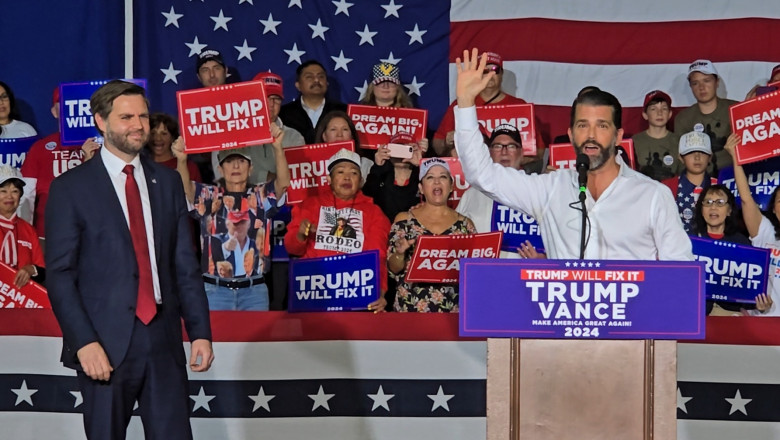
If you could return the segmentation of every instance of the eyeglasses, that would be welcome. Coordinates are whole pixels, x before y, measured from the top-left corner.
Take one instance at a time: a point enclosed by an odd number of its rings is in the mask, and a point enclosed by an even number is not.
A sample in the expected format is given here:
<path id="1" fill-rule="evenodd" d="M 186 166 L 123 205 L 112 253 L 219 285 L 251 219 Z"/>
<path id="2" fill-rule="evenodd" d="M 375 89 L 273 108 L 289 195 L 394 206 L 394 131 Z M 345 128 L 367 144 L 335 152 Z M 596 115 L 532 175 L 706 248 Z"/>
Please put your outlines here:
<path id="1" fill-rule="evenodd" d="M 518 151 L 517 150 L 522 147 L 521 146 L 515 143 L 505 144 L 501 144 L 495 143 L 497 144 L 491 144 L 489 148 L 493 151 L 497 151 L 495 152 L 501 151 L 506 148 L 508 152 Z"/>
<path id="2" fill-rule="evenodd" d="M 502 73 L 502 69 L 500 66 L 496 65 L 489 65 L 483 70 L 483 74 L 489 74 L 490 72 L 494 72 L 498 75 Z"/>
<path id="3" fill-rule="evenodd" d="M 713 205 L 719 207 L 723 207 L 727 205 L 728 201 L 723 199 L 706 199 L 702 202 L 704 206 L 712 207 Z"/>
<path id="4" fill-rule="evenodd" d="M 9 95 L 6 93 L 2 93 L 4 94 L 0 95 L 0 101 L 9 101 L 10 99 Z"/>

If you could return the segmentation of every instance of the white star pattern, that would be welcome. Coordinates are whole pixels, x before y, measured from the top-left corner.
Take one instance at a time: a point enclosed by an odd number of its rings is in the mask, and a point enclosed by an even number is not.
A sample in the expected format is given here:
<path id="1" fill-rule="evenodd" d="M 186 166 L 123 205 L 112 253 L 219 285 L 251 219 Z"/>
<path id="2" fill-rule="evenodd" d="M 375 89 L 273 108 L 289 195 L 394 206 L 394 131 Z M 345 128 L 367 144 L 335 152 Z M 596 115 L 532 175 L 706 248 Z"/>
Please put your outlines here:
<path id="1" fill-rule="evenodd" d="M 247 45 L 247 41 L 248 40 L 244 39 L 243 46 L 233 46 L 239 53 L 237 61 L 243 58 L 247 58 L 249 61 L 253 61 L 252 58 L 251 53 L 256 50 L 256 47 L 252 47 Z"/>
<path id="2" fill-rule="evenodd" d="M 228 28 L 227 23 L 232 20 L 232 17 L 225 17 L 221 8 L 218 16 L 209 16 L 215 23 L 215 27 L 214 25 L 213 32 L 222 27 L 225 31 L 229 31 Z"/>
<path id="3" fill-rule="evenodd" d="M 269 403 L 276 395 L 266 395 L 262 386 L 259 390 L 257 394 L 247 396 L 255 402 L 253 408 L 252 412 L 254 412 L 261 407 L 270 413 L 270 408 Z"/>
<path id="4" fill-rule="evenodd" d="M 334 14 L 334 16 L 338 15 L 339 13 L 343 13 L 347 16 L 349 16 L 349 8 L 353 6 L 355 4 L 346 2 L 346 0 L 340 0 L 338 1 L 332 1 L 332 2 L 336 7 L 337 8 Z"/>
<path id="5" fill-rule="evenodd" d="M 253 5 L 253 0 L 239 0 L 239 5 L 244 3 L 246 2 L 252 5 Z"/>
<path id="6" fill-rule="evenodd" d="M 188 57 L 191 57 L 195 55 L 199 55 L 202 51 L 207 45 L 205 44 L 201 44 L 199 41 L 197 35 L 192 43 L 186 43 L 185 41 L 185 44 L 190 50 Z"/>
<path id="7" fill-rule="evenodd" d="M 388 58 L 382 59 L 380 59 L 381 62 L 386 63 L 397 65 L 401 62 L 402 58 L 395 58 L 392 51 L 388 54 Z"/>
<path id="8" fill-rule="evenodd" d="M 681 410 L 687 414 L 687 410 L 686 405 L 688 401 L 692 400 L 692 397 L 683 397 L 679 387 L 677 389 L 677 409 Z"/>
<path id="9" fill-rule="evenodd" d="M 302 7 L 301 0 L 290 0 L 289 4 L 288 5 L 288 9 L 292 7 L 292 6 L 296 6 L 301 9 L 302 9 Z"/>
<path id="10" fill-rule="evenodd" d="M 412 31 L 405 31 L 406 34 L 410 36 L 410 37 L 409 45 L 411 45 L 416 41 L 420 43 L 421 44 L 423 44 L 422 36 L 426 33 L 427 33 L 427 30 L 420 30 L 417 23 Z"/>
<path id="11" fill-rule="evenodd" d="M 734 412 L 738 411 L 742 412 L 742 413 L 747 416 L 746 405 L 753 400 L 751 399 L 746 399 L 742 398 L 739 388 L 737 390 L 734 398 L 724 398 L 731 406 L 729 413 L 731 416 Z"/>
<path id="12" fill-rule="evenodd" d="M 571 265 L 571 263 L 567 261 L 565 264 L 566 267 L 570 267 Z"/>
<path id="13" fill-rule="evenodd" d="M 312 412 L 319 407 L 322 407 L 329 411 L 330 411 L 328 402 L 331 398 L 335 396 L 335 394 L 325 394 L 322 386 L 320 385 L 319 389 L 317 394 L 312 395 L 308 395 L 314 402 L 312 408 Z"/>
<path id="14" fill-rule="evenodd" d="M 360 101 L 364 98 L 367 88 L 368 85 L 366 80 L 364 80 L 362 86 L 353 87 L 355 88 L 355 89 L 359 94 L 358 101 Z"/>
<path id="15" fill-rule="evenodd" d="M 300 57 L 306 53 L 306 51 L 300 51 L 297 47 L 297 43 L 294 43 L 293 47 L 289 50 L 285 49 L 284 52 L 288 55 L 288 59 L 287 64 L 289 64 L 295 61 L 299 64 L 303 63 Z"/>
<path id="16" fill-rule="evenodd" d="M 165 76 L 162 83 L 164 83 L 170 80 L 178 85 L 177 76 L 183 71 L 175 69 L 171 61 L 167 69 L 160 69 Z"/>
<path id="17" fill-rule="evenodd" d="M 390 394 L 385 394 L 381 385 L 380 385 L 378 390 L 376 394 L 368 394 L 367 396 L 372 399 L 373 403 L 371 411 L 373 411 L 380 407 L 384 408 L 385 410 L 390 411 L 388 401 L 396 395 Z"/>
<path id="18" fill-rule="evenodd" d="M 74 396 L 75 399 L 73 408 L 77 408 L 79 406 L 83 403 L 83 399 L 81 391 L 70 391 L 70 394 Z"/>
<path id="19" fill-rule="evenodd" d="M 595 267 L 600 267 L 601 265 L 601 263 L 600 262 L 596 262 L 595 264 L 594 262 Z"/>
<path id="20" fill-rule="evenodd" d="M 396 18 L 400 18 L 398 12 L 399 9 L 403 7 L 403 5 L 395 5 L 394 0 L 390 0 L 390 3 L 385 5 L 381 5 L 382 8 L 386 10 L 384 17 L 384 18 L 388 18 L 390 16 L 395 16 Z"/>
<path id="21" fill-rule="evenodd" d="M 271 32 L 278 35 L 276 27 L 283 22 L 279 21 L 275 21 L 271 13 L 270 12 L 267 20 L 258 20 L 264 27 L 263 31 L 263 35 L 269 32 Z"/>
<path id="22" fill-rule="evenodd" d="M 338 57 L 332 56 L 331 57 L 336 64 L 334 70 L 335 71 L 342 69 L 347 72 L 349 72 L 348 67 L 348 63 L 352 62 L 353 58 L 346 58 L 344 55 L 343 50 L 341 50 Z"/>
<path id="23" fill-rule="evenodd" d="M 588 267 L 591 268 L 593 267 L 593 263 L 592 262 L 588 262 Z"/>
<path id="24" fill-rule="evenodd" d="M 424 83 L 418 83 L 417 80 L 416 76 L 414 76 L 412 82 L 404 85 L 409 91 L 409 96 L 414 95 L 421 96 L 420 89 L 421 88 L 426 84 Z"/>
<path id="25" fill-rule="evenodd" d="M 183 14 L 177 14 L 175 11 L 173 6 L 171 6 L 170 12 L 166 13 L 167 12 L 162 12 L 162 14 L 166 19 L 165 27 L 168 27 L 169 25 L 173 25 L 177 28 L 179 28 L 179 24 L 178 22 L 179 18 L 183 17 Z"/>
<path id="26" fill-rule="evenodd" d="M 195 403 L 192 411 L 193 413 L 200 408 L 202 408 L 211 413 L 209 402 L 217 396 L 211 395 L 206 395 L 202 386 L 201 386 L 198 394 L 189 396 Z"/>
<path id="27" fill-rule="evenodd" d="M 321 19 L 318 19 L 317 23 L 313 25 L 311 24 L 307 25 L 312 29 L 312 40 L 319 37 L 325 42 L 325 32 L 329 30 L 329 27 L 322 26 Z"/>
<path id="28" fill-rule="evenodd" d="M 11 389 L 12 392 L 17 395 L 16 401 L 14 406 L 18 406 L 21 402 L 25 402 L 32 406 L 33 406 L 32 397 L 33 394 L 37 393 L 38 389 L 28 389 L 25 379 L 23 381 L 20 388 L 16 389 Z"/>
<path id="29" fill-rule="evenodd" d="M 367 43 L 374 46 L 373 37 L 379 32 L 371 31 L 366 23 L 363 31 L 355 31 L 357 35 L 361 37 L 359 44 L 359 46 Z"/>
<path id="30" fill-rule="evenodd" d="M 448 401 L 454 397 L 454 395 L 448 395 L 444 394 L 442 386 L 439 386 L 437 394 L 433 395 L 428 395 L 426 396 L 433 400 L 433 403 L 431 413 L 439 407 L 444 409 L 449 412 Z"/>

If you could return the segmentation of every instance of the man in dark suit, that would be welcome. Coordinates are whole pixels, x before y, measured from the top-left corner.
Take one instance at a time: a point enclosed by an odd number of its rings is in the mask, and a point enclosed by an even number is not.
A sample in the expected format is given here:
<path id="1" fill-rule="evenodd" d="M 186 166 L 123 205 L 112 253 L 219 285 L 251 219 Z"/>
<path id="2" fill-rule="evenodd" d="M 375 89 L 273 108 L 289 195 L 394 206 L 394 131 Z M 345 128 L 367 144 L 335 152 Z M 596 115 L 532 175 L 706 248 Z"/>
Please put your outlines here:
<path id="1" fill-rule="evenodd" d="M 208 307 L 199 268 L 192 247 L 184 193 L 179 175 L 138 155 L 150 134 L 148 105 L 142 88 L 124 81 L 111 81 L 93 94 L 90 102 L 96 125 L 105 138 L 104 147 L 90 160 L 58 177 L 51 186 L 46 218 L 46 259 L 50 301 L 63 333 L 62 361 L 68 367 L 76 369 L 84 403 L 85 430 L 89 439 L 124 439 L 136 399 L 147 438 L 191 439 L 189 394 L 181 329 L 182 317 L 191 342 L 190 368 L 194 371 L 207 371 L 213 360 Z"/>
<path id="2" fill-rule="evenodd" d="M 296 79 L 295 86 L 301 94 L 298 99 L 282 106 L 279 115 L 285 126 L 292 128 L 303 134 L 306 144 L 315 143 L 315 129 L 320 118 L 329 112 L 335 110 L 346 112 L 347 106 L 341 102 L 330 100 L 326 98 L 328 87 L 327 75 L 324 66 L 317 60 L 308 60 L 300 65 L 296 70 Z"/>

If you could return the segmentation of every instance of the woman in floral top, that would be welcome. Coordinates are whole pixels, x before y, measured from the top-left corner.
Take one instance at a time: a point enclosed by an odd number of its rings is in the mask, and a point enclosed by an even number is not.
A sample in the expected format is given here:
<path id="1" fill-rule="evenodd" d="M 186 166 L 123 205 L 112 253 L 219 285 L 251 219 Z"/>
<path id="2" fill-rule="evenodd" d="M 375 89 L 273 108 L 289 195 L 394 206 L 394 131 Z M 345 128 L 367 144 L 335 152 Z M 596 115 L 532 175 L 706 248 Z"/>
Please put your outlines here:
<path id="1" fill-rule="evenodd" d="M 388 268 L 392 276 L 396 278 L 398 285 L 394 306 L 395 310 L 401 312 L 458 312 L 458 283 L 407 283 L 405 277 L 417 237 L 423 235 L 471 234 L 477 232 L 471 220 L 459 214 L 448 206 L 447 201 L 452 190 L 453 182 L 448 163 L 436 157 L 423 163 L 420 168 L 420 191 L 424 197 L 424 202 L 420 206 L 398 214 L 390 233 L 388 255 Z"/>

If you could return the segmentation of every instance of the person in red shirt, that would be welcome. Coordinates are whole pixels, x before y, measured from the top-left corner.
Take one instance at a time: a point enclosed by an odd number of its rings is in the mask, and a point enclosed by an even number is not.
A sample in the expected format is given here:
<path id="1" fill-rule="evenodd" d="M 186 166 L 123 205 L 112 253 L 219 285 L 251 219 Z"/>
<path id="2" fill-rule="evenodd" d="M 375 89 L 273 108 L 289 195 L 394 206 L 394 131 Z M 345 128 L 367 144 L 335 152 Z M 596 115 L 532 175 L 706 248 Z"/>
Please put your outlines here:
<path id="1" fill-rule="evenodd" d="M 16 212 L 23 194 L 25 184 L 19 171 L 11 166 L 3 165 L 0 169 L 0 261 L 5 264 L 17 270 L 13 283 L 18 287 L 23 287 L 32 279 L 39 281 L 43 280 L 45 264 L 42 251 L 35 231 L 31 225 L 17 216 Z"/>

